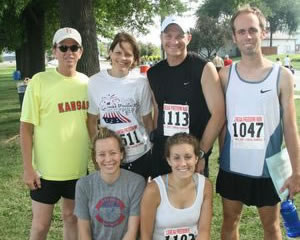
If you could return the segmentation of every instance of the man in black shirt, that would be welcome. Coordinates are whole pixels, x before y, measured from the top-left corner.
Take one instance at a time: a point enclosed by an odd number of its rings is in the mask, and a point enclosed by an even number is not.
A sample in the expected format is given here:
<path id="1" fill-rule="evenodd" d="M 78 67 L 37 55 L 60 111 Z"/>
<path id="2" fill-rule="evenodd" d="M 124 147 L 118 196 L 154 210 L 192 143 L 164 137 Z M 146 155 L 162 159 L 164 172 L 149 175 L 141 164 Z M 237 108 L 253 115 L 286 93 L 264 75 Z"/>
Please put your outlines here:
<path id="1" fill-rule="evenodd" d="M 152 177 L 168 173 L 170 169 L 164 157 L 164 147 L 167 137 L 179 132 L 187 132 L 199 138 L 201 150 L 196 171 L 208 176 L 208 157 L 214 142 L 223 126 L 225 121 L 224 106 L 224 98 L 221 87 L 218 74 L 215 67 L 211 62 L 207 62 L 199 57 L 198 55 L 187 52 L 187 46 L 192 38 L 184 21 L 175 16 L 169 16 L 163 22 L 161 28 L 161 38 L 163 49 L 165 50 L 167 58 L 154 66 L 149 70 L 147 74 L 153 94 L 154 108 L 154 118 L 155 130 L 153 134 L 152 167 Z"/>

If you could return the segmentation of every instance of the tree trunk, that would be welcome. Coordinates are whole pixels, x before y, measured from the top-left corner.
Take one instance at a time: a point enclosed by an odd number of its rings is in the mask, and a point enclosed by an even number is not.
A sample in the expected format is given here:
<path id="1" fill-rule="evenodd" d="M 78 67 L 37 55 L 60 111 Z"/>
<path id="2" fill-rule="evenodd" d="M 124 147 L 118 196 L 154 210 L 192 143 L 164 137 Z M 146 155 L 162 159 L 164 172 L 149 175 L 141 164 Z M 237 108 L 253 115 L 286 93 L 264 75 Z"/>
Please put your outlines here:
<path id="1" fill-rule="evenodd" d="M 59 0 L 60 12 L 61 27 L 71 27 L 77 29 L 80 33 L 82 37 L 82 42 L 84 51 L 80 61 L 78 62 L 77 69 L 80 72 L 82 72 L 89 76 L 90 76 L 100 71 L 100 68 L 98 55 L 99 55 L 97 43 L 96 26 L 94 15 L 93 8 L 92 0 Z"/>
<path id="2" fill-rule="evenodd" d="M 31 78 L 34 74 L 45 70 L 45 47 L 44 40 L 45 14 L 43 6 L 39 0 L 33 0 L 24 10 L 22 16 L 22 20 L 24 24 L 24 40 L 20 48 L 16 50 L 16 60 L 17 70 L 20 70 L 22 79 L 26 77 Z"/>
<path id="3" fill-rule="evenodd" d="M 273 31 L 270 31 L 270 47 L 272 47 L 273 33 Z"/>

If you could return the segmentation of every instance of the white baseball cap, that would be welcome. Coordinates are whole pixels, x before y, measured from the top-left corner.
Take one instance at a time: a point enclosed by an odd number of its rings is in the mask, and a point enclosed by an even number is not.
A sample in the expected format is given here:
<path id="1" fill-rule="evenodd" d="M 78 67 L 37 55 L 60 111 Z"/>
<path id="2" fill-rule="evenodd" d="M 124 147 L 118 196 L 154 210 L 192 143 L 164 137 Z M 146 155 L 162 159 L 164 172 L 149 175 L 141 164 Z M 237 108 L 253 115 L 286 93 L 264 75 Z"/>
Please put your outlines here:
<path id="1" fill-rule="evenodd" d="M 80 33 L 75 29 L 74 28 L 64 27 L 66 28 L 62 28 L 58 30 L 57 30 L 53 38 L 53 45 L 57 44 L 66 39 L 72 39 L 76 41 L 80 46 L 82 45 L 82 41 Z"/>
<path id="2" fill-rule="evenodd" d="M 161 32 L 164 32 L 169 25 L 172 24 L 176 24 L 181 28 L 184 33 L 189 32 L 189 28 L 185 23 L 185 21 L 181 18 L 177 16 L 169 16 L 165 18 L 161 25 Z"/>

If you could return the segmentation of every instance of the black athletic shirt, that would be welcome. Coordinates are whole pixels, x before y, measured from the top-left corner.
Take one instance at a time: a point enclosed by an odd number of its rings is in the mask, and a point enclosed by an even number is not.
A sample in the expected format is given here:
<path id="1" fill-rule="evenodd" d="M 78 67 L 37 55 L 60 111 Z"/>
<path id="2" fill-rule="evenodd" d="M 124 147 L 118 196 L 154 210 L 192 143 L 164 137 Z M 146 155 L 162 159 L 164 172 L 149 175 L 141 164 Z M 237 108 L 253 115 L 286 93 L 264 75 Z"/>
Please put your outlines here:
<path id="1" fill-rule="evenodd" d="M 197 137 L 200 140 L 209 119 L 210 115 L 203 93 L 201 83 L 201 78 L 204 67 L 207 62 L 197 55 L 192 53 L 189 53 L 182 63 L 176 66 L 169 66 L 166 60 L 160 62 L 148 70 L 147 75 L 158 106 L 159 111 L 156 135 L 158 137 L 163 137 L 163 123 L 164 119 L 163 112 L 163 103 L 174 104 L 182 104 L 189 105 L 190 119 L 190 133 Z"/>

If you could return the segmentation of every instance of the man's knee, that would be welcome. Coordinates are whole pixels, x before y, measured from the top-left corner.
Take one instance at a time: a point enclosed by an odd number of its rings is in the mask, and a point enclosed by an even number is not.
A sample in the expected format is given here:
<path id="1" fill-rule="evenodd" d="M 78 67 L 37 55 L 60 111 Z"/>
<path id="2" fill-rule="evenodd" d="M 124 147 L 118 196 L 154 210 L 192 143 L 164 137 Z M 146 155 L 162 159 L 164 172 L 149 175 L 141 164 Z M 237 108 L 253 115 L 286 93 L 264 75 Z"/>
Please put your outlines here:
<path id="1" fill-rule="evenodd" d="M 242 203 L 236 201 L 232 201 L 225 199 L 223 199 L 223 226 L 228 229 L 232 229 L 237 228 L 238 225 L 240 221 L 242 210 Z"/>
<path id="2" fill-rule="evenodd" d="M 68 211 L 64 210 L 62 214 L 62 218 L 65 223 L 74 224 L 78 223 L 77 222 L 77 218 L 73 213 L 73 211 Z"/>
<path id="3" fill-rule="evenodd" d="M 263 221 L 262 223 L 264 231 L 265 232 L 269 234 L 273 234 L 276 233 L 281 232 L 280 223 L 279 219 L 274 220 L 276 221 Z"/>
<path id="4" fill-rule="evenodd" d="M 45 236 L 46 236 L 48 232 L 50 227 L 50 223 L 45 222 L 41 221 L 34 221 L 32 222 L 31 235 L 31 239 L 37 239 L 34 237 L 42 236 L 40 237 Z"/>
<path id="5" fill-rule="evenodd" d="M 229 228 L 236 228 L 238 225 L 240 221 L 241 215 L 241 213 L 233 212 L 225 211 L 227 212 L 223 212 L 223 223 L 224 227 Z"/>

